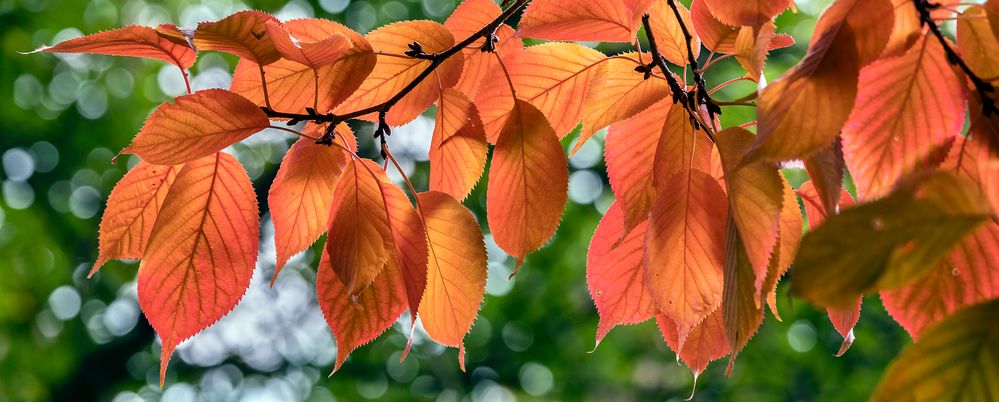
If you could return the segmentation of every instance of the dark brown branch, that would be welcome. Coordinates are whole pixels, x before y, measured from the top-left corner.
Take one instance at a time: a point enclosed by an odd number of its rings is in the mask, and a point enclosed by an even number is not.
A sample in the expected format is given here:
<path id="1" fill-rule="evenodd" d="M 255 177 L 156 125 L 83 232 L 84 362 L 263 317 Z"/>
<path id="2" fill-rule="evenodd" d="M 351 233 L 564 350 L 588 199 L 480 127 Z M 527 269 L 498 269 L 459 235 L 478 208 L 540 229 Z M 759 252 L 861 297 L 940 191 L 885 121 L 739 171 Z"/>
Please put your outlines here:
<path id="1" fill-rule="evenodd" d="M 391 98 L 377 105 L 338 115 L 332 113 L 320 114 L 310 109 L 307 114 L 281 112 L 275 111 L 268 107 L 262 107 L 263 111 L 270 117 L 290 119 L 289 123 L 293 124 L 303 121 L 311 121 L 317 123 L 329 123 L 334 126 L 345 121 L 373 113 L 379 113 L 379 125 L 374 135 L 381 138 L 384 142 L 384 136 L 390 134 L 390 129 L 385 120 L 385 115 L 392 107 L 413 90 L 427 77 L 449 58 L 467 47 L 480 38 L 486 38 L 487 43 L 491 39 L 497 28 L 516 12 L 521 7 L 529 0 L 516 0 L 513 5 L 504 10 L 498 17 L 464 40 L 441 52 L 432 54 L 424 53 L 421 46 L 416 42 L 410 45 L 411 50 L 406 53 L 412 57 L 427 60 L 431 63 L 416 77 L 408 84 Z M 318 142 L 328 145 L 332 143 L 332 130 L 327 130 L 330 135 L 326 135 Z"/>
<path id="2" fill-rule="evenodd" d="M 699 69 L 697 60 L 693 53 L 692 42 L 693 38 L 688 28 L 685 24 L 677 6 L 675 0 L 667 0 L 684 35 L 689 64 L 694 75 L 696 104 L 701 105 L 705 105 L 708 112 L 709 120 L 708 124 L 713 124 L 715 115 L 721 115 L 721 110 L 720 106 L 714 103 L 708 91 L 704 80 Z"/>
<path id="3" fill-rule="evenodd" d="M 684 88 L 668 68 L 665 63 L 665 59 L 659 51 L 657 43 L 649 21 L 651 17 L 646 13 L 642 19 L 643 25 L 649 44 L 652 61 L 647 65 L 641 65 L 636 68 L 637 71 L 645 73 L 647 79 L 651 74 L 654 67 L 658 67 L 666 79 L 672 94 L 672 99 L 674 104 L 680 103 L 687 112 L 696 129 L 701 125 L 697 113 L 697 105 L 689 96 Z M 713 143 L 714 139 L 712 132 L 712 128 L 705 125 L 704 130 Z"/>
<path id="4" fill-rule="evenodd" d="M 942 6 L 937 3 L 932 3 L 927 0 L 912 0 L 919 14 L 919 17 L 922 25 L 929 27 L 930 32 L 934 35 L 944 49 L 949 63 L 958 66 L 969 78 L 972 82 L 981 101 L 983 114 L 987 116 L 999 111 L 994 100 L 988 95 L 996 90 L 991 83 L 976 75 L 964 61 L 950 45 L 943 35 L 939 27 L 932 18 L 931 11 Z"/>

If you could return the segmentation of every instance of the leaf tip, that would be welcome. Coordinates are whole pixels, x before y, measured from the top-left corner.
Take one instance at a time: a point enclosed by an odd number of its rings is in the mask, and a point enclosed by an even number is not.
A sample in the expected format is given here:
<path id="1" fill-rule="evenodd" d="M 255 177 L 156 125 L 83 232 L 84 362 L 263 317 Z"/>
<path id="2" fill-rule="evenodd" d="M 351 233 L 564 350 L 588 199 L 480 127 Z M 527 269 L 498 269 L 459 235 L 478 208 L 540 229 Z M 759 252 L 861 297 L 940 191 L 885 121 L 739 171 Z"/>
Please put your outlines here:
<path id="1" fill-rule="evenodd" d="M 459 366 L 462 372 L 466 372 L 465 359 L 466 353 L 465 348 L 463 342 L 459 347 L 458 360 Z"/>
<path id="2" fill-rule="evenodd" d="M 838 352 L 835 355 L 835 357 L 842 357 L 850 348 L 855 340 L 854 330 L 852 328 L 848 333 L 846 337 L 845 336 Z"/>

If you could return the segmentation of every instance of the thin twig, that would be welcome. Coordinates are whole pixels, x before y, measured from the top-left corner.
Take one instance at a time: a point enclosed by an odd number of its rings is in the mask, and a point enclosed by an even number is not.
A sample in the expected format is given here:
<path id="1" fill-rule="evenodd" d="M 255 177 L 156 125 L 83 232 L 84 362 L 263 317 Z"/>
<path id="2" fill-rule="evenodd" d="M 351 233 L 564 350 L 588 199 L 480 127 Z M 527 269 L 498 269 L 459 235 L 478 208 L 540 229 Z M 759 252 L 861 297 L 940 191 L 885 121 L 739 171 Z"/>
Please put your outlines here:
<path id="1" fill-rule="evenodd" d="M 685 24 L 677 6 L 675 0 L 667 0 L 684 35 L 689 64 L 694 75 L 696 103 L 705 105 L 708 113 L 708 118 L 712 123 L 715 119 L 715 115 L 721 115 L 721 108 L 713 102 L 707 90 L 705 82 L 698 67 L 698 64 L 693 52 L 692 41 L 693 37 L 688 28 Z"/>

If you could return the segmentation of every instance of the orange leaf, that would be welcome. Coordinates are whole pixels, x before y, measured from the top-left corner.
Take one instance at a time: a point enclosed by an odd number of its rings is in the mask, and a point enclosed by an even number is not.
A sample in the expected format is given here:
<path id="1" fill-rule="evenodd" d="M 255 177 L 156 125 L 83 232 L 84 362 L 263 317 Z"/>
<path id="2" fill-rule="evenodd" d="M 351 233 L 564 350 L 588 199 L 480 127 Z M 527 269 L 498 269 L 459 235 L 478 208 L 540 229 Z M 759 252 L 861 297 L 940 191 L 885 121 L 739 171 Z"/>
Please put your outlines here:
<path id="1" fill-rule="evenodd" d="M 738 355 L 758 329 L 763 319 L 763 305 L 760 295 L 760 286 L 761 278 L 754 270 L 746 253 L 747 248 L 744 240 L 731 214 L 727 224 L 726 235 L 725 256 L 723 280 L 724 284 L 722 296 L 722 313 L 726 336 L 729 345 L 733 350 L 725 373 L 730 374 Z"/>
<path id="2" fill-rule="evenodd" d="M 431 63 L 431 61 L 417 58 L 377 55 L 377 62 L 374 69 L 353 95 L 333 112 L 342 113 L 362 109 L 380 104 L 387 101 L 416 79 Z M 405 21 L 384 26 L 369 33 L 367 37 L 375 51 L 397 55 L 401 55 L 410 49 L 407 45 L 417 41 L 426 53 L 431 54 L 444 51 L 454 45 L 454 37 L 443 25 L 432 21 Z M 391 108 L 386 117 L 388 123 L 393 126 L 399 126 L 412 120 L 427 109 L 438 97 L 440 87 L 448 88 L 454 86 L 462 72 L 462 58 L 458 54 L 447 59 L 434 72 L 435 76 L 423 81 Z M 364 118 L 374 119 L 370 114 Z"/>
<path id="3" fill-rule="evenodd" d="M 270 122 L 265 113 L 256 105 L 235 93 L 219 89 L 208 89 L 175 98 L 173 104 L 165 102 L 158 107 L 146 121 L 143 127 L 123 153 L 135 154 L 150 163 L 162 165 L 179 164 L 210 155 L 244 139 L 257 132 L 270 126 Z"/>
<path id="4" fill-rule="evenodd" d="M 429 265 L 427 273 L 427 285 L 420 306 L 420 317 L 427 334 L 436 341 L 446 346 L 457 346 L 463 348 L 462 339 L 470 329 L 483 299 L 487 272 L 485 248 L 481 231 L 472 213 L 449 195 L 431 191 L 417 194 L 425 224 L 429 248 Z"/>
<path id="5" fill-rule="evenodd" d="M 403 277 L 397 265 L 391 262 L 374 279 L 369 286 L 355 294 L 349 291 L 334 273 L 331 263 L 331 256 L 324 250 L 321 258 L 316 278 L 316 284 L 319 304 L 327 323 L 335 338 L 337 347 L 337 356 L 333 372 L 337 371 L 352 351 L 376 338 L 393 324 L 406 309 L 406 299 Z"/>
<path id="6" fill-rule="evenodd" d="M 291 257 L 311 245 L 326 231 L 335 188 L 349 156 L 339 148 L 315 144 L 315 140 L 303 137 L 293 144 L 285 156 L 269 191 L 268 201 L 275 232 L 274 236 L 277 256 L 275 272 L 271 280 L 272 286 L 281 269 Z M 337 127 L 336 134 L 348 138 L 348 143 L 354 143 L 353 134 L 345 124 Z M 325 131 L 325 127 L 310 124 L 304 131 L 310 135 L 319 137 Z"/>
<path id="7" fill-rule="evenodd" d="M 596 335 L 597 344 L 616 326 L 622 324 L 636 324 L 647 320 L 658 313 L 649 294 L 646 290 L 643 268 L 643 258 L 647 226 L 647 222 L 643 222 L 627 233 L 624 224 L 624 212 L 616 201 L 609 208 L 601 220 L 594 233 L 588 249 L 586 274 L 589 291 L 599 314 L 599 322 Z"/>
<path id="8" fill-rule="evenodd" d="M 770 21 L 776 16 L 791 5 L 791 0 L 704 0 L 705 4 L 711 12 L 713 16 L 722 23 L 733 26 L 759 26 Z"/>
<path id="9" fill-rule="evenodd" d="M 749 262 L 755 277 L 754 281 L 755 295 L 758 300 L 779 233 L 784 189 L 780 174 L 775 166 L 769 163 L 753 163 L 737 166 L 756 138 L 752 133 L 734 126 L 716 134 L 717 145 L 723 162 L 726 186 L 734 221 L 737 228 Z"/>
<path id="10" fill-rule="evenodd" d="M 257 64 L 264 65 L 277 61 L 281 56 L 268 33 L 266 21 L 280 22 L 275 18 L 267 13 L 253 10 L 248 10 L 235 13 L 215 22 L 200 22 L 194 34 L 193 42 L 197 49 L 206 50 L 214 50 L 229 53 L 244 58 Z"/>
<path id="11" fill-rule="evenodd" d="M 112 259 L 134 259 L 142 256 L 161 207 L 181 166 L 161 166 L 141 161 L 116 184 L 109 197 L 101 222 L 99 234 L 99 255 L 88 277 L 94 275 L 104 263 Z"/>
<path id="12" fill-rule="evenodd" d="M 53 46 L 42 46 L 31 53 L 40 52 L 63 53 L 83 53 L 122 56 L 141 57 L 162 60 L 173 64 L 183 70 L 191 67 L 195 62 L 197 55 L 181 34 L 180 38 L 162 33 L 150 27 L 133 25 L 63 41 Z M 177 31 L 175 26 L 167 24 L 162 24 L 159 29 Z"/>
<path id="13" fill-rule="evenodd" d="M 780 230 L 778 240 L 768 266 L 767 276 L 763 284 L 761 293 L 766 296 L 766 301 L 775 317 L 780 321 L 776 300 L 776 294 L 777 284 L 780 279 L 787 271 L 793 261 L 799 245 L 803 230 L 803 219 L 798 201 L 794 191 L 787 179 L 781 173 L 781 178 L 783 185 L 783 198 L 780 219 Z"/>
<path id="14" fill-rule="evenodd" d="M 611 0 L 589 1 L 549 0 L 534 0 L 526 8 L 520 22 L 519 34 L 524 37 L 551 40 L 616 42 L 634 43 L 640 20 L 651 0 Z"/>
<path id="15" fill-rule="evenodd" d="M 503 24 L 495 31 L 498 38 L 496 53 L 482 52 L 479 48 L 484 43 L 484 39 L 477 39 L 468 47 L 462 50 L 464 61 L 461 76 L 454 88 L 458 90 L 472 99 L 477 95 L 478 91 L 489 72 L 499 68 L 497 57 L 510 58 L 523 50 L 523 42 L 519 37 L 515 37 L 515 31 L 509 25 Z M 461 3 L 443 24 L 454 36 L 459 42 L 469 37 L 499 16 L 502 11 L 496 3 L 491 0 L 468 0 Z"/>
<path id="16" fill-rule="evenodd" d="M 634 70 L 638 63 L 620 57 L 627 57 L 638 60 L 638 53 L 629 53 L 614 58 L 610 58 L 600 64 L 582 104 L 582 129 L 572 153 L 576 152 L 594 133 L 606 126 L 631 117 L 648 108 L 668 94 L 669 90 L 665 81 L 658 79 L 644 79 L 644 74 Z M 645 61 L 650 56 L 645 54 Z"/>
<path id="17" fill-rule="evenodd" d="M 246 172 L 235 158 L 225 153 L 218 153 L 189 162 L 181 169 L 163 203 L 149 239 L 138 274 L 138 299 L 143 312 L 162 341 L 160 380 L 162 386 L 170 356 L 177 345 L 219 320 L 236 306 L 249 285 L 257 257 L 259 237 L 259 218 L 255 192 Z"/>
<path id="18" fill-rule="evenodd" d="M 777 28 L 772 22 L 768 22 L 759 27 L 742 27 L 736 38 L 735 45 L 736 59 L 749 74 L 753 80 L 759 82 L 761 78 L 765 62 L 769 49 L 769 44 L 775 36 L 774 30 Z"/>
<path id="19" fill-rule="evenodd" d="M 652 185 L 659 188 L 674 175 L 679 173 L 683 173 L 691 169 L 695 169 L 705 173 L 711 171 L 711 160 L 713 145 L 704 130 L 694 128 L 685 109 L 681 107 L 671 107 L 664 120 L 661 132 L 656 146 L 655 157 L 653 164 Z M 648 182 L 648 176 L 643 179 Z"/>
<path id="20" fill-rule="evenodd" d="M 582 117 L 584 100 L 591 83 L 597 75 L 597 65 L 607 58 L 598 51 L 578 44 L 558 42 L 532 46 L 510 58 L 503 58 L 516 92 L 516 98 L 530 103 L 540 110 L 551 124 L 558 138 L 562 138 L 574 129 Z M 488 75 L 475 100 L 481 114 L 488 140 L 493 143 L 514 108 L 513 98 L 504 70 L 500 68 Z"/>
<path id="21" fill-rule="evenodd" d="M 650 19 L 649 23 L 656 37 L 658 47 L 665 58 L 672 63 L 681 66 L 688 65 L 688 43 L 681 26 L 667 0 L 655 0 L 649 10 Z M 683 23 L 692 37 L 689 45 L 695 57 L 698 57 L 701 43 L 690 15 L 688 9 L 678 2 L 675 2 Z"/>
<path id="22" fill-rule="evenodd" d="M 391 233 L 388 221 L 387 211 L 380 184 L 384 171 L 375 163 L 366 159 L 356 159 L 348 162 L 335 189 L 328 228 L 328 237 L 326 248 L 333 270 L 350 293 L 357 293 L 364 289 L 388 265 L 394 263 L 394 253 Z"/>
<path id="23" fill-rule="evenodd" d="M 530 104 L 518 99 L 511 114 L 499 135 L 490 166 L 487 191 L 488 223 L 495 240 L 500 247 L 518 260 L 518 267 L 528 253 L 540 247 L 552 237 L 560 221 L 567 198 L 568 175 L 567 162 L 564 152 L 555 134 L 540 111 Z"/>
<path id="24" fill-rule="evenodd" d="M 718 359 L 730 353 L 731 349 L 726 339 L 725 329 L 720 308 L 712 312 L 702 321 L 690 330 L 685 341 L 678 336 L 676 323 L 668 316 L 661 313 L 656 316 L 656 320 L 665 341 L 677 354 L 692 371 L 694 375 L 695 381 L 711 361 Z"/>
<path id="25" fill-rule="evenodd" d="M 853 329 L 859 320 L 862 299 L 858 297 L 852 306 L 845 308 L 827 308 L 827 314 L 834 327 L 844 340 L 836 356 L 842 356 L 852 344 L 854 340 Z M 812 181 L 802 183 L 796 193 L 801 196 L 809 222 L 811 230 L 817 228 L 829 214 L 829 210 L 822 196 Z M 844 189 L 840 189 L 841 193 L 839 198 L 842 202 L 839 206 L 846 208 L 854 206 L 854 198 Z"/>
<path id="26" fill-rule="evenodd" d="M 969 7 L 958 20 L 957 27 L 957 46 L 962 58 L 975 74 L 986 79 L 999 76 L 999 43 L 994 32 L 983 18 L 987 15 L 993 23 L 992 28 L 999 26 L 999 2 L 991 1 L 986 4 L 989 12 L 979 7 Z M 989 116 L 983 115 L 981 102 L 976 91 L 968 91 L 968 105 L 970 116 L 970 137 L 977 142 L 987 145 L 995 155 L 999 155 L 999 114 L 994 113 Z M 998 99 L 994 94 L 991 97 L 994 102 Z M 999 203 L 994 203 L 994 208 L 999 209 Z"/>
<path id="27" fill-rule="evenodd" d="M 465 199 L 481 176 L 485 166 L 488 147 L 480 118 L 474 104 L 462 93 L 452 88 L 446 88 L 441 91 L 436 117 L 436 121 L 429 153 L 430 165 L 430 190 L 444 192 L 459 200 Z"/>
<path id="28" fill-rule="evenodd" d="M 856 104 L 842 132 L 845 158 L 856 185 L 858 198 L 862 200 L 876 199 L 889 193 L 899 178 L 921 166 L 921 161 L 936 147 L 950 140 L 961 132 L 965 116 L 964 95 L 962 83 L 947 60 L 942 47 L 934 38 L 924 38 L 918 41 L 904 54 L 899 57 L 878 60 L 861 70 Z"/>
<path id="29" fill-rule="evenodd" d="M 805 157 L 831 144 L 846 121 L 853 106 L 856 93 L 857 77 L 861 68 L 880 55 L 892 27 L 883 20 L 892 13 L 891 4 L 886 0 L 839 0 L 824 12 L 817 24 L 807 55 L 796 67 L 761 92 L 758 104 L 758 137 L 753 150 L 746 159 L 785 160 Z"/>
<path id="30" fill-rule="evenodd" d="M 673 350 L 681 350 L 688 335 L 702 320 L 722 304 L 722 272 L 724 257 L 725 228 L 727 216 L 727 197 L 716 179 L 698 170 L 691 169 L 674 175 L 656 186 L 656 198 L 651 207 L 645 252 L 645 277 L 648 289 L 659 310 L 668 316 L 676 323 L 680 348 Z"/>
<path id="31" fill-rule="evenodd" d="M 426 230 L 419 214 L 405 193 L 384 175 L 379 175 L 379 182 L 381 194 L 385 204 L 387 220 L 391 234 L 392 247 L 390 251 L 395 257 L 401 269 L 404 280 L 407 300 L 411 315 L 411 324 L 415 323 L 418 312 L 418 308 L 426 286 L 428 263 L 428 248 Z"/>
<path id="32" fill-rule="evenodd" d="M 841 137 L 837 137 L 833 143 L 808 157 L 803 160 L 806 169 L 810 180 L 824 209 L 835 211 L 839 209 L 842 190 L 842 182 L 845 171 L 845 163 L 843 154 Z"/>
<path id="33" fill-rule="evenodd" d="M 266 26 L 268 34 L 278 52 L 285 58 L 313 68 L 334 63 L 348 50 L 352 47 L 352 43 L 345 35 L 335 34 L 318 41 L 294 41 L 288 31 L 278 23 L 274 21 L 267 21 Z"/>
<path id="34" fill-rule="evenodd" d="M 605 150 L 604 154 L 608 177 L 612 189 L 624 214 L 624 233 L 628 232 L 642 221 L 648 218 L 649 209 L 655 196 L 655 192 L 649 177 L 653 176 L 657 145 L 663 131 L 663 123 L 669 114 L 672 104 L 670 99 L 664 98 L 647 109 L 624 121 L 611 125 L 605 140 Z"/>
<path id="35" fill-rule="evenodd" d="M 276 110 L 302 112 L 307 107 L 313 107 L 320 112 L 326 112 L 342 102 L 354 92 L 374 67 L 376 58 L 368 41 L 360 35 L 339 23 L 322 19 L 299 19 L 285 22 L 284 28 L 299 41 L 320 42 L 334 36 L 341 35 L 347 37 L 353 46 L 343 53 L 335 63 L 314 69 L 294 61 L 282 59 L 263 67 L 271 106 Z M 231 86 L 231 90 L 262 106 L 265 104 L 259 65 L 242 58 L 235 69 Z"/>
<path id="36" fill-rule="evenodd" d="M 692 24 L 705 47 L 717 53 L 736 54 L 736 40 L 741 29 L 723 23 L 717 20 L 711 13 L 703 0 L 693 0 L 690 9 Z M 794 44 L 794 40 L 791 36 L 784 34 L 776 34 L 769 40 L 767 48 L 771 50 L 790 46 Z"/>

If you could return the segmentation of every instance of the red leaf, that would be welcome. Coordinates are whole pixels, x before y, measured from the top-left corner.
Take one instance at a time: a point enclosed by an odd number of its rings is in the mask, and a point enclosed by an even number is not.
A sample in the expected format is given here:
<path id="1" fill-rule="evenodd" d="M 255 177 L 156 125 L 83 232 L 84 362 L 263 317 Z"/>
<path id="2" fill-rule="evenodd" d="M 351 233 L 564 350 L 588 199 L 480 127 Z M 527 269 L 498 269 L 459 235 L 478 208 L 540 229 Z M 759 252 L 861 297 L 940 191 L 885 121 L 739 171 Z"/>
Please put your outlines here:
<path id="1" fill-rule="evenodd" d="M 276 18 L 266 13 L 253 10 L 248 10 L 235 13 L 215 22 L 200 22 L 194 34 L 193 42 L 197 49 L 206 50 L 214 50 L 229 53 L 246 59 L 260 65 L 266 65 L 277 61 L 281 56 L 268 33 L 266 25 L 268 21 L 279 22 Z"/>
<path id="2" fill-rule="evenodd" d="M 189 68 L 194 64 L 197 56 L 195 50 L 190 47 L 183 35 L 179 38 L 159 32 L 155 29 L 149 27 L 134 25 L 93 34 L 64 41 L 52 46 L 42 46 L 31 53 L 40 52 L 63 53 L 83 53 L 122 56 L 141 57 L 162 60 L 173 64 L 182 70 Z M 176 27 L 165 23 L 159 27 L 164 30 L 178 31 Z"/>
<path id="3" fill-rule="evenodd" d="M 285 156 L 269 191 L 268 201 L 275 232 L 274 236 L 277 256 L 275 272 L 271 282 L 272 286 L 284 264 L 294 255 L 311 245 L 326 231 L 335 188 L 348 161 L 348 155 L 339 148 L 314 144 L 315 140 L 303 137 L 293 144 Z M 346 142 L 352 145 L 355 141 L 349 128 L 344 124 L 337 128 L 336 135 L 348 138 Z M 304 131 L 313 136 L 319 136 L 325 131 L 325 127 L 310 124 Z"/>
<path id="4" fill-rule="evenodd" d="M 692 371 L 695 379 L 701 374 L 710 362 L 729 354 L 731 350 L 726 339 L 725 329 L 722 317 L 721 309 L 717 309 L 690 330 L 684 342 L 678 335 L 676 324 L 666 314 L 657 314 L 656 320 L 665 341 L 677 354 Z"/>
<path id="5" fill-rule="evenodd" d="M 488 148 L 482 123 L 474 104 L 463 94 L 452 88 L 442 89 L 438 105 L 434 130 L 429 153 L 430 165 L 430 190 L 444 192 L 461 201 L 467 196 L 481 176 L 485 166 Z"/>
<path id="6" fill-rule="evenodd" d="M 496 242 L 505 251 L 518 260 L 518 267 L 528 253 L 540 247 L 552 237 L 560 221 L 567 198 L 568 175 L 566 158 L 558 139 L 540 111 L 530 104 L 518 99 L 511 114 L 499 135 L 490 166 L 487 198 L 489 226 Z"/>
<path id="7" fill-rule="evenodd" d="M 623 211 L 616 202 L 609 207 L 592 236 L 587 254 L 587 285 L 600 317 L 596 335 L 597 345 L 616 325 L 627 324 L 636 324 L 647 320 L 658 313 L 646 289 L 643 268 L 643 258 L 647 225 L 644 221 L 629 232 L 625 231 Z"/>
<path id="8" fill-rule="evenodd" d="M 337 356 L 333 372 L 337 371 L 352 351 L 376 338 L 393 324 L 406 309 L 406 299 L 403 276 L 395 263 L 389 263 L 366 288 L 355 294 L 349 291 L 334 273 L 329 254 L 323 251 L 316 279 L 318 302 L 329 327 L 335 337 L 337 346 Z"/>
<path id="9" fill-rule="evenodd" d="M 110 194 L 101 222 L 99 236 L 99 255 L 88 277 L 94 275 L 103 264 L 111 259 L 132 259 L 142 257 L 161 207 L 181 166 L 166 166 L 154 165 L 141 161 L 119 181 Z"/>
<path id="10" fill-rule="evenodd" d="M 963 87 L 937 40 L 924 37 L 899 57 L 878 60 L 861 70 L 856 104 L 842 132 L 845 160 L 855 181 L 859 200 L 876 199 L 889 193 L 898 179 L 908 173 L 921 167 L 921 162 L 934 148 L 958 135 L 964 122 L 965 112 Z"/>
<path id="11" fill-rule="evenodd" d="M 165 102 L 158 107 L 146 121 L 143 127 L 130 144 L 122 153 L 136 154 L 144 160 L 153 164 L 166 165 L 179 164 L 210 155 L 246 138 L 259 131 L 270 126 L 270 122 L 265 113 L 256 105 L 235 93 L 219 89 L 207 89 L 191 94 L 177 97 L 174 104 Z"/>
<path id="12" fill-rule="evenodd" d="M 170 357 L 177 345 L 216 322 L 236 306 L 249 285 L 257 256 L 259 237 L 259 218 L 256 197 L 250 180 L 237 160 L 226 153 L 218 153 L 187 163 L 180 171 L 164 201 L 149 239 L 138 274 L 138 298 L 142 310 L 162 341 L 160 379 L 161 387 Z"/>
<path id="13" fill-rule="evenodd" d="M 647 219 L 649 209 L 655 196 L 655 192 L 649 177 L 653 176 L 657 145 L 663 130 L 662 126 L 671 109 L 672 102 L 667 98 L 656 103 L 647 109 L 626 120 L 611 126 L 606 137 L 604 154 L 610 185 L 624 214 L 624 225 L 627 233 L 640 222 Z"/>

